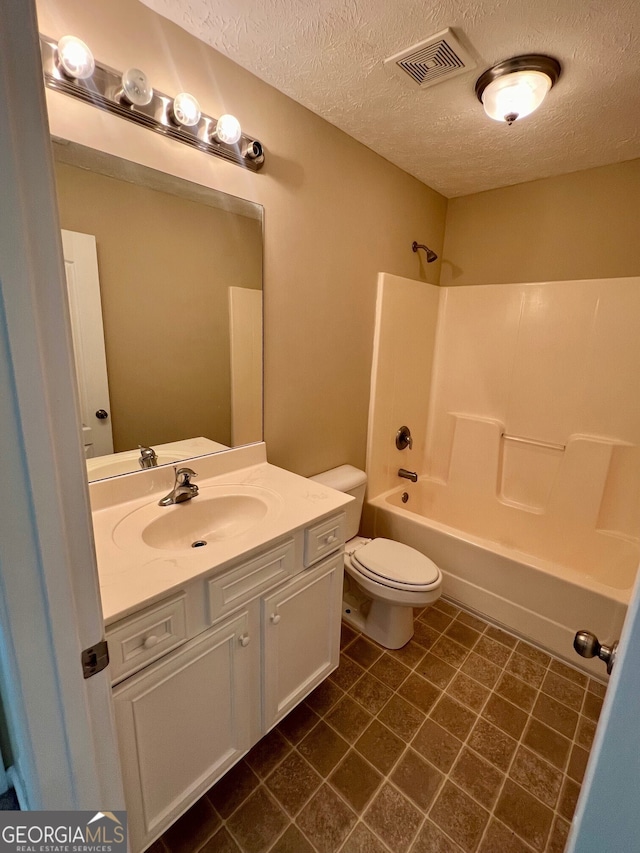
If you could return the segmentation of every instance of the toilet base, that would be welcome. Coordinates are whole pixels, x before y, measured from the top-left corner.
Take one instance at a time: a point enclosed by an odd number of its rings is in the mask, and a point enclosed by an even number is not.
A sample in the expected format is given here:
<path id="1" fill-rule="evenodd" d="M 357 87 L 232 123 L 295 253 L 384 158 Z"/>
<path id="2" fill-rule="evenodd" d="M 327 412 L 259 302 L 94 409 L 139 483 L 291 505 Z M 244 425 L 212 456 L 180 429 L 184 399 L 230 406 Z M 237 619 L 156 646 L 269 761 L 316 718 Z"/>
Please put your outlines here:
<path id="1" fill-rule="evenodd" d="M 346 565 L 343 586 L 342 618 L 351 627 L 388 649 L 399 649 L 410 641 L 414 633 L 414 606 L 423 607 L 439 598 L 441 593 L 440 584 L 433 590 L 420 593 L 418 601 L 412 593 L 412 604 L 401 604 L 371 596 L 352 575 Z"/>
<path id="2" fill-rule="evenodd" d="M 354 596 L 349 595 L 343 602 L 343 620 L 356 630 L 388 649 L 399 649 L 411 640 L 414 632 L 413 617 L 413 607 L 407 606 L 391 605 L 385 602 L 367 600 L 370 605 L 366 616 Z"/>

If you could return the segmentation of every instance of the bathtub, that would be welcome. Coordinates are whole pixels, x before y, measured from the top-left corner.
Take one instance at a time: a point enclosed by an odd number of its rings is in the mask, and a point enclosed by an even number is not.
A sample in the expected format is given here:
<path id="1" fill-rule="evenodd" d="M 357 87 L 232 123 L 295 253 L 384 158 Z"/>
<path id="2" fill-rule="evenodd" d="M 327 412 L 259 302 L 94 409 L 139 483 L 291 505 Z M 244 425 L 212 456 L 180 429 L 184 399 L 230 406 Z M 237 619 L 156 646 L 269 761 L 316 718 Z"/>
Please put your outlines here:
<path id="1" fill-rule="evenodd" d="M 619 639 L 640 558 L 640 547 L 637 541 L 597 529 L 558 523 L 543 513 L 530 512 L 468 492 L 464 496 L 448 490 L 445 484 L 422 478 L 367 500 L 367 532 L 371 535 L 390 538 L 405 543 L 430 557 L 443 571 L 443 595 L 534 642 L 570 663 L 602 678 L 606 675 L 603 662 L 585 660 L 572 651 L 574 632 L 584 629 L 595 632 L 602 644 Z"/>

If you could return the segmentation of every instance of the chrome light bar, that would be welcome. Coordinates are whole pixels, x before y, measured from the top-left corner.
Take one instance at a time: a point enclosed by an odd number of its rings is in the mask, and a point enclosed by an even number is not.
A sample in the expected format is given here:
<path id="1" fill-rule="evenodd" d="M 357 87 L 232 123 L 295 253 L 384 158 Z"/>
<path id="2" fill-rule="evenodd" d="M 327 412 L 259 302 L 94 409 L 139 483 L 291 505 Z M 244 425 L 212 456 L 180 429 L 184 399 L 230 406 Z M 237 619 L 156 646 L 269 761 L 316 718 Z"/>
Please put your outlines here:
<path id="1" fill-rule="evenodd" d="M 217 120 L 202 113 L 196 125 L 188 126 L 177 122 L 174 112 L 174 99 L 154 89 L 147 105 L 135 105 L 128 100 L 123 90 L 123 73 L 96 61 L 94 71 L 84 79 L 73 77 L 64 71 L 58 56 L 58 42 L 41 34 L 40 43 L 45 83 L 48 88 L 71 96 L 202 151 L 257 172 L 261 169 L 265 161 L 264 149 L 260 141 L 242 133 L 238 141 L 232 144 L 219 141 L 216 136 Z"/>

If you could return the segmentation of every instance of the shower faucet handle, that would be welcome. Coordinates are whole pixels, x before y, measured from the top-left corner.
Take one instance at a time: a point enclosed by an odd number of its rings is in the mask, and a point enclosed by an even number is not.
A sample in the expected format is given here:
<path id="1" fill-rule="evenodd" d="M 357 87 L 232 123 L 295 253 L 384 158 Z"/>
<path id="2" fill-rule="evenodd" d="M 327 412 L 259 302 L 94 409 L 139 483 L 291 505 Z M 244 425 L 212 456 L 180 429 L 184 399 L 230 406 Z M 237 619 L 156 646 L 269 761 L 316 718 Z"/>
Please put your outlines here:
<path id="1" fill-rule="evenodd" d="M 397 449 L 402 450 L 406 448 L 412 449 L 413 441 L 410 430 L 408 426 L 401 426 L 396 435 L 395 441 Z"/>
<path id="2" fill-rule="evenodd" d="M 606 663 L 607 667 L 607 673 L 610 674 L 615 663 L 618 645 L 617 641 L 611 646 L 601 645 L 596 635 L 588 631 L 583 630 L 576 633 L 573 644 L 575 651 L 580 655 L 586 658 L 598 657 Z"/>

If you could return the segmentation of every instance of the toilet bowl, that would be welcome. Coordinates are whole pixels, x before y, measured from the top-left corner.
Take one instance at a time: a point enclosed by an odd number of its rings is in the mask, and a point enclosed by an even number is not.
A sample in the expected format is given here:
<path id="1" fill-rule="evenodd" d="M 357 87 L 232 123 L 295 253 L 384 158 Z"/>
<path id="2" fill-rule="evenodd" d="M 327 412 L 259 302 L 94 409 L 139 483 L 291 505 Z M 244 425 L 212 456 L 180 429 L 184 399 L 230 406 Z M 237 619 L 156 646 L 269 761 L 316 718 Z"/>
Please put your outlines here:
<path id="1" fill-rule="evenodd" d="M 423 607 L 440 597 L 442 578 L 439 568 L 427 557 L 417 550 L 398 542 L 384 538 L 368 539 L 357 535 L 366 485 L 366 474 L 351 466 L 344 465 L 310 478 L 355 497 L 356 501 L 347 507 L 347 542 L 345 548 L 345 578 L 343 604 L 343 619 L 354 628 L 387 648 L 396 649 L 406 644 L 413 635 L 413 607 Z"/>

